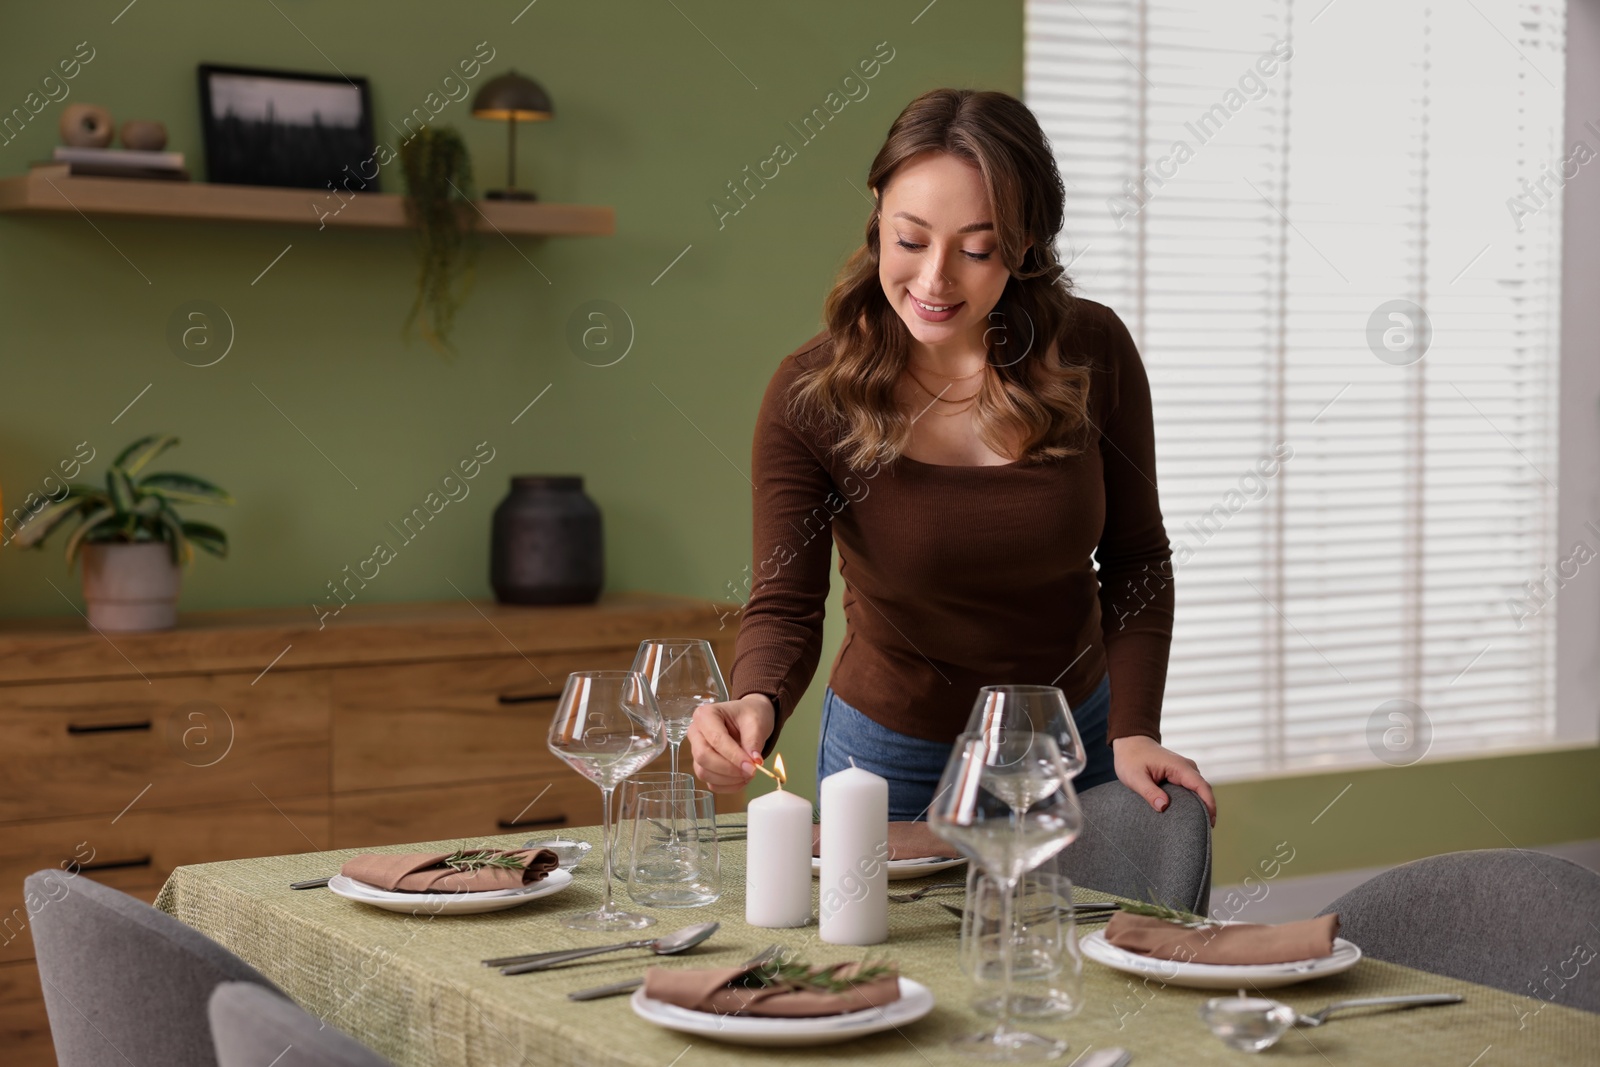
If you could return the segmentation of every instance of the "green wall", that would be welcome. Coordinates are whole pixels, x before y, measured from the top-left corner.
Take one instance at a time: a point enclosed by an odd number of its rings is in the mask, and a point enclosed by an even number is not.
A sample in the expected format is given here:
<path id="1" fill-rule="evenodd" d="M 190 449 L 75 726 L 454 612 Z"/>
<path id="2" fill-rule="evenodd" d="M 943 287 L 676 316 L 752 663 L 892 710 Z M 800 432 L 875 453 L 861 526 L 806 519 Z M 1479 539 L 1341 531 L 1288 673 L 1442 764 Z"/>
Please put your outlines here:
<path id="1" fill-rule="evenodd" d="M 1295 877 L 1340 870 L 1393 864 L 1440 853 L 1468 849 L 1526 847 L 1600 838 L 1600 748 L 1586 747 L 1484 758 L 1430 761 L 1403 768 L 1387 767 L 1224 784 L 1218 790 L 1219 820 L 1214 840 L 1214 883 L 1235 884 L 1252 872 L 1259 879 L 1282 841 L 1295 851 L 1293 860 L 1282 867 L 1278 877 Z"/>
<path id="2" fill-rule="evenodd" d="M 105 103 L 117 118 L 161 118 L 199 176 L 203 165 L 193 67 L 203 61 L 367 76 L 381 136 L 486 42 L 496 56 L 474 85 L 513 66 L 539 79 L 554 98 L 557 120 L 522 130 L 519 175 L 546 199 L 614 205 L 618 222 L 613 238 L 483 240 L 472 294 L 458 321 L 456 360 L 400 338 L 416 267 L 404 232 L 0 215 L 0 486 L 12 508 L 84 440 L 98 453 L 85 476 L 95 477 L 126 440 L 156 430 L 184 437 L 169 464 L 217 479 L 241 501 L 219 517 L 234 539 L 230 561 L 202 558 L 186 576 L 186 609 L 310 604 L 482 440 L 497 450 L 486 471 L 361 593 L 371 602 L 487 595 L 487 520 L 511 473 L 582 473 L 606 517 L 608 585 L 724 599 L 740 589 L 749 561 L 749 442 L 757 402 L 777 360 L 816 330 L 830 276 L 861 238 L 864 172 L 891 119 L 915 93 L 942 84 L 1021 90 L 1022 5 L 907 2 L 775 5 L 683 0 L 676 4 L 543 0 L 449 9 L 417 2 L 249 5 L 112 3 L 91 8 L 35 5 L 8 13 L 0 45 L 0 113 L 9 112 L 85 40 L 94 51 L 64 101 Z M 1505 842 L 1450 786 L 1459 783 L 1517 845 L 1600 835 L 1600 749 L 1224 786 L 1217 880 L 1238 879 L 1281 840 L 1306 841 L 1290 870 L 1301 874 Z M 53 545 L 40 554 L 0 549 L 0 617 L 72 614 L 77 588 Z M 236 326 L 235 346 L 219 365 L 195 369 L 169 351 L 165 330 L 174 308 L 200 298 L 223 306 Z M 592 299 L 621 305 L 637 334 L 627 358 L 603 369 L 579 359 L 566 343 L 568 317 Z M 800 791 L 813 795 L 812 752 L 825 673 L 842 635 L 835 587 L 820 674 L 784 736 Z M 500 184 L 504 131 L 450 102 L 437 117 L 467 137 L 482 188 Z M 788 128 L 828 99 L 883 42 L 894 56 L 808 144 Z M 709 203 L 783 141 L 795 154 L 736 216 L 718 218 Z M 62 104 L 52 103 L 0 152 L 0 177 L 49 156 Z M 1311 824 L 1331 796 L 1354 783 L 1337 805 Z"/>
<path id="3" fill-rule="evenodd" d="M 310 604 L 482 440 L 497 450 L 483 475 L 361 593 L 374 602 L 487 595 L 488 518 L 513 472 L 580 472 L 606 516 L 607 586 L 726 598 L 750 562 L 749 443 L 759 397 L 779 359 L 816 331 L 831 275 L 859 242 L 868 206 L 857 188 L 894 115 L 918 92 L 947 83 L 1021 91 L 1021 5 L 935 5 L 914 22 L 927 1 L 778 5 L 690 0 L 674 4 L 546 0 L 450 8 L 416 2 L 316 4 L 286 0 L 273 4 L 136 3 L 111 24 L 121 5 L 23 7 L 7 14 L 0 46 L 0 112 L 18 105 L 83 40 L 95 51 L 65 100 L 105 103 L 116 118 L 159 117 L 202 176 L 195 65 L 203 61 L 367 76 L 380 135 L 441 87 L 442 79 L 486 41 L 497 55 L 474 85 L 514 66 L 547 87 L 557 119 L 521 129 L 519 179 L 549 200 L 614 205 L 618 232 L 610 238 L 483 240 L 471 297 L 459 318 L 454 362 L 400 336 L 413 289 L 416 260 L 405 232 L 0 215 L 0 485 L 10 508 L 87 439 L 99 455 L 86 474 L 94 477 L 125 442 L 150 431 L 178 432 L 184 444 L 163 461 L 218 480 L 241 501 L 219 518 L 234 540 L 231 560 L 201 559 L 185 578 L 184 609 Z M 51 584 L 76 597 L 57 545 L 43 554 L 0 551 L 0 615 L 29 616 L 73 611 Z M 200 370 L 176 359 L 165 341 L 169 314 L 189 299 L 213 300 L 233 318 L 237 341 L 222 363 Z M 569 315 L 597 298 L 623 307 L 637 338 L 623 361 L 604 369 L 577 359 L 565 340 Z M 505 131 L 451 102 L 436 119 L 466 136 L 482 187 L 504 184 Z M 719 218 L 709 205 L 743 169 L 768 159 L 781 139 L 795 154 L 737 216 Z M 51 103 L 0 155 L 0 175 L 18 174 L 50 154 L 62 105 Z M 837 90 L 844 107 L 806 144 L 790 129 Z M 840 84 L 883 43 L 889 59 L 871 80 Z M 380 176 L 388 192 L 401 189 L 394 165 Z M 111 421 L 148 384 L 153 387 L 114 426 Z M 511 420 L 548 385 L 550 390 L 514 426 Z"/>

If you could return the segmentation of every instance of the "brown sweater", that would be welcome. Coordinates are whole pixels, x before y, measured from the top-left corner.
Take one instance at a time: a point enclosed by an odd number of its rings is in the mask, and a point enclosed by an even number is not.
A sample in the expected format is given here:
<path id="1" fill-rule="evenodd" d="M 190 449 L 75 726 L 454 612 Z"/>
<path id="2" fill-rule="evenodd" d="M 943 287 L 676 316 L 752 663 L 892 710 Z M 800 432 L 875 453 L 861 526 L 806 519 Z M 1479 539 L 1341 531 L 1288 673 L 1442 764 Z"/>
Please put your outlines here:
<path id="1" fill-rule="evenodd" d="M 808 688 L 819 662 L 833 542 L 839 549 L 846 631 L 828 680 L 838 697 L 884 726 L 913 737 L 950 742 L 963 730 L 980 686 L 1007 683 L 1057 684 L 1074 707 L 1092 693 L 1109 668 L 1111 689 L 1109 740 L 1130 735 L 1158 737 L 1173 618 L 1171 552 L 1158 501 L 1149 383 L 1134 342 L 1120 319 L 1106 306 L 1080 299 L 1062 341 L 1070 358 L 1091 365 L 1090 412 L 1099 431 L 1084 454 L 1063 460 L 984 466 L 933 465 L 903 457 L 855 472 L 831 454 L 816 433 L 793 427 L 784 412 L 788 391 L 801 369 L 833 357 L 826 331 L 783 359 L 768 386 L 758 414 L 753 446 L 754 520 L 753 583 L 737 637 L 730 689 L 735 697 L 763 692 L 777 705 L 779 730 Z"/>

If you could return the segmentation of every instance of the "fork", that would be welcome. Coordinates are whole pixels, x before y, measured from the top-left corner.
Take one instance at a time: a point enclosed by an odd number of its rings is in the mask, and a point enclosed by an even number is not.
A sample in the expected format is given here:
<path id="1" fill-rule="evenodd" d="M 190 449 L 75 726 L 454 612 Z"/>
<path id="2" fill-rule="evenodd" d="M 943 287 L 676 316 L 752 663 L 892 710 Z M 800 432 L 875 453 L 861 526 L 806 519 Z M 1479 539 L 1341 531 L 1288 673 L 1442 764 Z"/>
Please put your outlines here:
<path id="1" fill-rule="evenodd" d="M 907 893 L 888 893 L 888 899 L 893 902 L 902 903 L 919 901 L 925 896 L 931 893 L 959 888 L 964 890 L 967 884 L 965 880 L 936 883 Z"/>
<path id="2" fill-rule="evenodd" d="M 577 991 L 568 994 L 568 999 L 575 1001 L 587 1001 L 631 992 L 643 986 L 644 978 L 632 978 L 623 981 Z M 768 946 L 741 966 L 748 969 L 766 963 L 781 951 L 781 946 L 775 943 Z"/>

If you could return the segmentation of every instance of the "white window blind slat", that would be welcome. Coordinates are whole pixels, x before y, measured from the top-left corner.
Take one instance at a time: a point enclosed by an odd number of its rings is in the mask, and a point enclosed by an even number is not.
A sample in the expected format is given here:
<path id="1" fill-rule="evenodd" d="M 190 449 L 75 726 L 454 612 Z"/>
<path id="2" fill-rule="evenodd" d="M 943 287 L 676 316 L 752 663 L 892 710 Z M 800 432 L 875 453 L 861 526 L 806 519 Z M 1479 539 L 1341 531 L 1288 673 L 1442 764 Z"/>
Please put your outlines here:
<path id="1" fill-rule="evenodd" d="M 1344 0 L 1331 12 L 1279 0 L 1236 0 L 1222 7 L 1156 0 L 1027 0 L 1025 95 L 1050 137 L 1068 192 L 1061 253 L 1081 294 L 1114 307 L 1135 335 L 1151 378 L 1163 509 L 1178 562 L 1177 612 L 1163 721 L 1164 736 L 1216 780 L 1379 759 L 1367 746 L 1367 720 L 1386 700 L 1411 700 L 1429 717 L 1435 754 L 1527 745 L 1554 736 L 1554 611 L 1531 608 L 1519 625 L 1511 610 L 1572 548 L 1554 544 L 1560 235 L 1560 194 L 1517 224 L 1505 205 L 1546 164 L 1560 166 L 1565 7 L 1518 0 L 1476 0 L 1475 11 L 1414 0 Z M 1395 367 L 1369 349 L 1366 326 L 1378 305 L 1397 298 L 1427 309 L 1433 344 L 1420 362 Z M 1295 449 L 1271 477 L 1241 481 L 1282 441 Z M 1246 87 L 1239 81 L 1283 40 L 1294 53 Z M 1195 124 L 1241 87 L 1202 140 Z M 1156 174 L 1180 138 L 1193 156 Z"/>

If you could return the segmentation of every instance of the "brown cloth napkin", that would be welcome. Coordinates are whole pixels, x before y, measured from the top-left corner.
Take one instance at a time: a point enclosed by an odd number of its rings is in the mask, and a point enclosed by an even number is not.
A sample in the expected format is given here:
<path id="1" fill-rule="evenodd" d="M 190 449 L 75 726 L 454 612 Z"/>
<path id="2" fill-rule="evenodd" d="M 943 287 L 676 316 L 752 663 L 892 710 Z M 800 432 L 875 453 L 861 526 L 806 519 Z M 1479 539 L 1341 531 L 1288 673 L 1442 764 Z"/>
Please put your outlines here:
<path id="1" fill-rule="evenodd" d="M 1240 923 L 1194 929 L 1153 917 L 1118 911 L 1107 924 L 1104 940 L 1127 951 L 1162 959 L 1204 964 L 1249 965 L 1292 962 L 1330 956 L 1339 926 L 1337 913 L 1278 925 Z"/>
<path id="2" fill-rule="evenodd" d="M 943 857 L 956 858 L 960 854 L 954 847 L 934 833 L 926 822 L 889 822 L 888 827 L 889 860 L 904 860 Z M 813 825 L 813 856 L 820 855 L 820 825 Z"/>
<path id="3" fill-rule="evenodd" d="M 880 1007 L 900 998 L 897 974 L 889 974 L 855 985 L 845 992 L 835 993 L 797 988 L 784 983 L 758 988 L 730 987 L 729 983 L 757 968 L 690 969 L 686 970 L 652 967 L 646 970 L 644 989 L 645 996 L 691 1010 L 722 1014 L 794 1018 L 830 1016 Z M 813 970 L 844 979 L 861 964 L 848 962 Z"/>
<path id="4" fill-rule="evenodd" d="M 550 849 L 511 850 L 469 849 L 469 855 L 502 855 L 514 857 L 522 862 L 522 869 L 490 867 L 460 873 L 441 864 L 454 853 L 361 854 L 342 864 L 341 874 L 374 887 L 389 891 L 430 892 L 469 892 L 512 889 L 540 881 L 558 867 L 558 856 Z"/>

